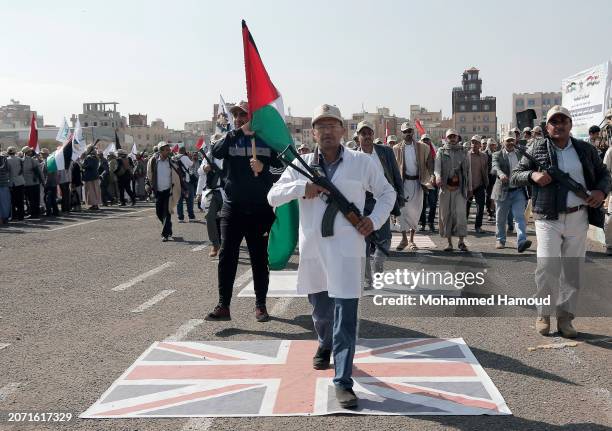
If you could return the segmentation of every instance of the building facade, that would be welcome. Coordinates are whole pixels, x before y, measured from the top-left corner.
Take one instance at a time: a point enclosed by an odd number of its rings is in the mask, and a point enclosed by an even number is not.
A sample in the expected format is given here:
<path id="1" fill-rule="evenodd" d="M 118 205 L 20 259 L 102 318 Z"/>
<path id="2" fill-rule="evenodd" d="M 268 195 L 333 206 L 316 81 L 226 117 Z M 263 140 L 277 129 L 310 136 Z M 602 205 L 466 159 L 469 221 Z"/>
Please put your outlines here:
<path id="1" fill-rule="evenodd" d="M 25 105 L 16 100 L 11 99 L 10 104 L 0 107 L 0 129 L 14 129 L 29 128 L 33 113 L 35 115 L 37 127 L 42 128 L 44 124 L 43 117 L 38 115 L 36 111 L 31 110 L 30 105 Z"/>
<path id="2" fill-rule="evenodd" d="M 473 67 L 464 71 L 462 75 L 462 86 L 453 88 L 452 93 L 453 126 L 458 132 L 464 140 L 469 139 L 472 135 L 476 134 L 487 137 L 495 137 L 497 129 L 496 102 L 496 97 L 482 97 L 482 80 L 479 76 L 479 69 Z"/>

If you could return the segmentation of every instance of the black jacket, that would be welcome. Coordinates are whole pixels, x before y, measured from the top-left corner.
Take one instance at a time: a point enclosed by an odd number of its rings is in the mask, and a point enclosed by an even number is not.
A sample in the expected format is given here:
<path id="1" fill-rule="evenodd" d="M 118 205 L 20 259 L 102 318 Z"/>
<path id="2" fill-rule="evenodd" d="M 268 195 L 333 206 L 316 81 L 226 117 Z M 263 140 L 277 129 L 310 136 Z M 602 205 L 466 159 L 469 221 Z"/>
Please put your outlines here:
<path id="1" fill-rule="evenodd" d="M 568 190 L 555 181 L 544 187 L 539 186 L 530 179 L 531 173 L 536 170 L 536 166 L 523 156 L 512 173 L 510 180 L 510 187 L 517 187 L 529 185 L 533 185 L 532 200 L 532 209 L 535 219 L 558 220 L 558 213 L 566 211 L 566 201 Z M 601 160 L 595 147 L 583 141 L 571 137 L 571 141 L 581 162 L 587 190 L 600 190 L 606 195 L 610 192 L 611 182 L 610 174 Z M 556 155 L 552 142 L 546 138 L 535 140 L 527 152 L 545 166 L 558 166 Z"/>
<path id="2" fill-rule="evenodd" d="M 374 144 L 374 150 L 379 158 L 383 167 L 384 175 L 387 180 L 393 187 L 397 195 L 395 204 L 391 214 L 398 216 L 400 215 L 400 208 L 404 206 L 405 202 L 404 197 L 403 183 L 397 162 L 392 148 L 378 144 Z M 366 192 L 366 200 L 364 208 L 364 215 L 369 215 L 373 209 L 375 204 L 375 200 L 370 192 Z"/>
<path id="3" fill-rule="evenodd" d="M 223 173 L 224 189 L 227 199 L 223 204 L 222 215 L 234 210 L 245 213 L 267 212 L 272 210 L 267 201 L 267 194 L 273 183 L 273 177 L 270 171 L 270 166 L 277 167 L 283 166 L 278 157 L 277 153 L 256 137 L 256 158 L 263 163 L 264 167 L 256 178 L 250 166 L 252 155 L 250 137 L 244 135 L 240 128 L 227 133 L 224 138 L 216 142 L 212 148 L 212 157 L 223 160 Z"/>

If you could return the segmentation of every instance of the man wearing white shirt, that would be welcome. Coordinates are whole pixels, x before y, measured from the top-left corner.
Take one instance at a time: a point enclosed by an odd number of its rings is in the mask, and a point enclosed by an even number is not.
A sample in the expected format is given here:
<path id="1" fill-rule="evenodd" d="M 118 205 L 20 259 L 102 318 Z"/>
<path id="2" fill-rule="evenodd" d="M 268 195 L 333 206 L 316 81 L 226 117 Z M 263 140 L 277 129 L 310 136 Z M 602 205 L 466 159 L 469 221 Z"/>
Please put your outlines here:
<path id="1" fill-rule="evenodd" d="M 214 167 L 210 165 L 207 159 L 203 158 L 202 162 L 198 170 L 200 180 L 198 184 L 198 194 L 202 193 L 202 201 L 201 208 L 206 210 L 206 219 L 208 236 L 211 243 L 211 249 L 209 253 L 209 257 L 217 257 L 220 247 L 220 229 L 218 217 L 223 204 L 223 194 L 221 176 L 221 172 L 223 168 L 223 160 L 219 159 L 213 158 L 209 148 L 206 155 L 210 161 L 214 164 Z M 211 139 L 211 147 L 224 136 L 218 132 Z"/>
<path id="2" fill-rule="evenodd" d="M 376 202 L 369 216 L 365 217 L 355 226 L 339 213 L 334 222 L 334 236 L 322 237 L 321 223 L 328 204 L 321 195 L 329 192 L 325 189 L 312 183 L 289 166 L 268 192 L 269 204 L 276 207 L 295 199 L 299 200 L 300 211 L 299 242 L 298 292 L 307 294 L 313 309 L 312 316 L 319 343 L 319 347 L 313 359 L 313 369 L 326 369 L 329 365 L 332 352 L 334 356 L 335 376 L 333 380 L 339 405 L 344 408 L 353 408 L 357 406 L 358 400 L 353 390 L 352 367 L 356 341 L 358 300 L 362 292 L 362 263 L 365 256 L 364 238 L 383 225 L 387 220 L 396 200 L 396 193 L 369 155 L 345 149 L 341 144 L 342 137 L 346 131 L 340 111 L 336 106 L 326 104 L 316 108 L 312 122 L 314 139 L 319 146 L 315 153 L 303 156 L 306 163 L 317 165 L 351 203 L 363 212 L 367 190 L 371 192 Z"/>
<path id="3" fill-rule="evenodd" d="M 195 188 L 196 184 L 191 184 L 190 180 L 189 171 L 193 164 L 193 162 L 186 153 L 186 150 L 183 143 L 179 143 L 179 154 L 176 158 L 177 163 L 184 173 L 185 183 L 189 189 L 186 198 L 181 195 L 177 203 L 177 216 L 180 223 L 184 223 L 183 201 L 186 201 L 189 222 L 191 222 L 195 220 L 194 208 L 193 207 L 195 195 Z"/>

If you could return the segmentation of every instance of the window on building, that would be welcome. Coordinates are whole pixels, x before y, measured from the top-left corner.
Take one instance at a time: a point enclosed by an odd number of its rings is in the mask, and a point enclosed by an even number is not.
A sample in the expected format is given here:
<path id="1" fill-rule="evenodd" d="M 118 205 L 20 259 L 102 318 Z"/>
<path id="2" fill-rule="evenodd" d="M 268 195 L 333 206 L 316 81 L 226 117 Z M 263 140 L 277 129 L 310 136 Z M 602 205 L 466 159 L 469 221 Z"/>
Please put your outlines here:
<path id="1" fill-rule="evenodd" d="M 465 133 L 466 132 L 466 128 L 465 127 L 461 127 L 460 130 L 461 133 Z"/>
<path id="2" fill-rule="evenodd" d="M 465 118 L 464 116 L 460 116 L 459 119 L 459 121 L 463 123 L 464 121 L 465 123 Z"/>
<path id="3" fill-rule="evenodd" d="M 516 105 L 517 109 L 519 107 L 524 107 L 524 100 L 522 99 L 517 99 L 516 101 Z"/>
<path id="4" fill-rule="evenodd" d="M 543 104 L 546 105 L 550 105 L 550 99 L 543 99 Z"/>
<path id="5" fill-rule="evenodd" d="M 535 106 L 535 100 L 533 99 L 528 99 L 528 106 L 532 107 Z"/>
<path id="6" fill-rule="evenodd" d="M 473 132 L 476 132 L 477 131 L 477 127 L 475 126 L 473 126 Z"/>
<path id="7" fill-rule="evenodd" d="M 483 106 L 483 110 L 485 111 L 489 111 L 490 107 L 490 105 L 488 104 L 484 104 Z"/>
<path id="8" fill-rule="evenodd" d="M 115 127 L 115 123 L 113 121 L 111 124 L 112 127 Z"/>
<path id="9" fill-rule="evenodd" d="M 97 122 L 95 122 L 93 123 L 94 127 L 97 127 L 98 123 L 97 125 Z"/>
<path id="10" fill-rule="evenodd" d="M 472 111 L 477 111 L 478 109 L 478 105 L 474 104 L 472 106 Z"/>
<path id="11" fill-rule="evenodd" d="M 560 103 L 560 99 L 556 98 L 554 100 L 555 105 L 559 105 Z"/>
<path id="12" fill-rule="evenodd" d="M 461 111 L 465 111 L 466 109 L 466 105 L 463 105 L 463 104 L 459 106 L 459 110 Z"/>
<path id="13" fill-rule="evenodd" d="M 489 132 L 489 126 L 483 126 L 483 131 L 485 132 Z"/>
<path id="14" fill-rule="evenodd" d="M 146 136 L 146 140 L 149 140 L 150 139 L 150 135 L 148 133 Z"/>
<path id="15" fill-rule="evenodd" d="M 85 122 L 84 125 L 84 127 L 88 127 L 88 122 Z"/>
<path id="16" fill-rule="evenodd" d="M 471 83 L 468 85 L 468 89 L 470 90 L 474 90 L 476 89 L 476 85 L 475 83 Z"/>
<path id="17" fill-rule="evenodd" d="M 137 138 L 140 140 L 142 136 L 139 134 L 138 133 Z"/>

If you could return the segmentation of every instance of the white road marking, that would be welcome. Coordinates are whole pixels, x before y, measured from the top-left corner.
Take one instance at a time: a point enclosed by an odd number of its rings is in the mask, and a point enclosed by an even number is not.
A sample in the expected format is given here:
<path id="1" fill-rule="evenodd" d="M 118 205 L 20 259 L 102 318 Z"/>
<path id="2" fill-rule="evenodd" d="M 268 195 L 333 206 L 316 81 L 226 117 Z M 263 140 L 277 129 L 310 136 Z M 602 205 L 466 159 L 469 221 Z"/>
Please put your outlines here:
<path id="1" fill-rule="evenodd" d="M 165 269 L 175 265 L 175 262 L 166 262 L 160 266 L 137 276 L 132 279 L 111 289 L 114 291 L 123 291 L 137 283 L 142 281 L 149 277 L 154 275 L 164 270 Z"/>
<path id="2" fill-rule="evenodd" d="M 162 300 L 174 292 L 176 291 L 170 289 L 166 290 L 163 290 L 159 293 L 150 299 L 131 311 L 131 312 L 135 313 L 139 313 L 144 311 Z"/>
<path id="3" fill-rule="evenodd" d="M 0 401 L 4 400 L 10 395 L 18 390 L 20 383 L 21 382 L 13 382 L 8 384 L 1 388 L 0 389 Z"/>
<path id="4" fill-rule="evenodd" d="M 283 297 L 278 299 L 272 308 L 270 312 L 270 315 L 275 316 L 282 316 L 287 310 L 291 303 L 292 303 L 293 299 L 292 297 Z"/>
<path id="5" fill-rule="evenodd" d="M 213 418 L 191 418 L 180 431 L 206 431 L 212 426 L 213 422 Z"/>
<path id="6" fill-rule="evenodd" d="M 177 331 L 173 334 L 167 337 L 164 341 L 180 341 L 185 338 L 188 334 L 190 332 L 205 321 L 201 319 L 191 319 L 179 327 Z"/>
<path id="7" fill-rule="evenodd" d="M 238 288 L 242 286 L 248 282 L 252 277 L 252 273 L 251 269 L 249 269 L 246 271 L 237 278 L 234 283 L 234 288 Z"/>
<path id="8" fill-rule="evenodd" d="M 10 343 L 0 343 L 0 350 L 1 350 L 11 345 Z"/>
<path id="9" fill-rule="evenodd" d="M 130 211 L 119 215 L 109 216 L 104 217 L 77 223 L 50 229 L 44 232 L 49 232 L 61 230 L 70 228 L 83 225 L 92 223 L 105 220 L 112 219 L 120 218 L 130 214 L 134 214 L 138 213 L 152 210 L 154 208 L 148 208 L 143 210 L 135 211 Z"/>
<path id="10" fill-rule="evenodd" d="M 209 242 L 207 241 L 204 242 L 204 243 L 192 249 L 193 252 L 195 252 L 203 250 L 209 246 Z"/>

